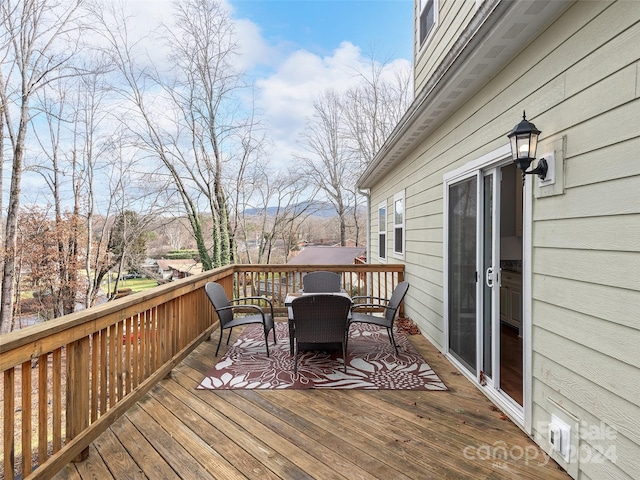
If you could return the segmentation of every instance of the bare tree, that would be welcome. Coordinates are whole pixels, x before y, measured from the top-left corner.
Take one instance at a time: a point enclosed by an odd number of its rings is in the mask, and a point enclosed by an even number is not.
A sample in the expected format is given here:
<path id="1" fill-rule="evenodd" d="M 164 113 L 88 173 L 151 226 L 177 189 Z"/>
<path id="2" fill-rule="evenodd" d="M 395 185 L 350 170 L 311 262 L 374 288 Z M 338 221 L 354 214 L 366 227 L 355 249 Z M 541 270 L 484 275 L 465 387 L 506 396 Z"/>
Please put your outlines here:
<path id="1" fill-rule="evenodd" d="M 38 89 L 57 78 L 72 74 L 66 69 L 75 52 L 73 46 L 77 42 L 69 42 L 71 34 L 78 31 L 75 23 L 82 0 L 69 1 L 37 0 L 3 0 L 0 4 L 0 23 L 2 27 L 0 89 L 3 123 L 11 145 L 12 167 L 5 233 L 2 296 L 0 303 L 0 333 L 8 332 L 13 314 L 16 269 L 15 252 L 17 241 L 17 228 L 26 137 L 29 124 L 31 102 Z M 66 42 L 66 48 L 60 48 L 62 42 Z"/>
<path id="2" fill-rule="evenodd" d="M 307 184 L 305 176 L 300 172 L 274 172 L 268 170 L 268 162 L 261 164 L 255 164 L 251 176 L 246 176 L 239 206 L 236 210 L 237 234 L 244 248 L 243 253 L 248 263 L 271 263 L 277 240 L 282 240 L 283 257 L 277 260 L 285 262 L 293 245 L 292 238 L 297 243 L 299 227 L 315 210 L 315 205 L 305 200 L 316 195 L 318 189 Z M 251 256 L 254 249 L 256 256 Z"/>
<path id="3" fill-rule="evenodd" d="M 141 159 L 131 158 L 131 150 L 126 137 L 114 137 L 111 142 L 109 150 L 105 154 L 109 156 L 110 172 L 107 214 L 96 237 L 99 241 L 96 245 L 92 268 L 94 272 L 93 281 L 94 302 L 104 276 L 114 269 L 119 279 L 125 269 L 138 269 L 145 256 L 149 230 L 160 212 L 165 210 L 162 199 L 166 178 L 162 176 L 136 173 L 140 168 Z M 107 296 L 110 300 L 118 291 L 118 279 L 114 288 L 110 288 Z"/>
<path id="4" fill-rule="evenodd" d="M 174 190 L 178 195 L 191 227 L 203 268 L 208 269 L 233 262 L 233 246 L 231 240 L 227 199 L 223 187 L 223 172 L 226 154 L 238 146 L 232 141 L 238 131 L 251 127 L 249 120 L 239 115 L 235 95 L 240 86 L 238 73 L 233 66 L 236 49 L 233 38 L 232 23 L 219 3 L 212 0 L 187 0 L 176 4 L 175 25 L 161 27 L 172 50 L 170 71 L 141 65 L 136 51 L 127 34 L 127 19 L 119 12 L 103 10 L 95 10 L 102 26 L 100 33 L 109 44 L 111 57 L 126 85 L 120 91 L 133 108 L 125 113 L 130 132 L 137 137 L 137 146 L 159 159 L 171 178 Z M 211 220 L 207 224 L 203 221 L 206 216 Z M 209 225 L 209 235 L 204 233 Z"/>
<path id="5" fill-rule="evenodd" d="M 180 250 L 192 248 L 193 238 L 190 234 L 189 226 L 186 223 L 184 218 L 178 217 L 163 218 L 161 217 L 156 220 L 156 224 L 154 231 L 158 233 L 158 238 L 156 239 L 157 247 L 168 244 L 172 250 Z"/>
<path id="6" fill-rule="evenodd" d="M 323 192 L 338 214 L 339 221 L 340 243 L 345 246 L 347 231 L 354 229 L 356 243 L 359 243 L 361 218 L 360 209 L 363 198 L 356 189 L 357 178 L 371 162 L 399 121 L 409 105 L 411 92 L 410 70 L 402 71 L 395 69 L 386 61 L 378 61 L 374 52 L 369 57 L 366 68 L 356 71 L 356 76 L 360 80 L 357 85 L 340 94 L 332 90 L 328 90 L 321 94 L 314 104 L 314 114 L 308 121 L 308 127 L 301 136 L 301 142 L 309 154 L 299 157 L 306 163 L 308 178 Z"/>
<path id="7" fill-rule="evenodd" d="M 77 188 L 75 162 L 71 161 L 69 169 L 61 144 L 70 122 L 65 118 L 66 114 L 65 108 L 70 106 L 67 97 L 69 86 L 66 79 L 59 78 L 40 89 L 37 96 L 37 108 L 41 110 L 45 126 L 40 133 L 38 128 L 33 129 L 36 139 L 40 146 L 44 159 L 32 168 L 41 174 L 51 191 L 56 234 L 58 245 L 56 261 L 58 281 L 55 288 L 51 288 L 53 317 L 56 318 L 74 311 L 79 287 L 78 277 L 79 259 L 78 241 L 80 236 L 80 203 Z M 72 211 L 67 213 L 62 196 L 65 190 L 73 191 Z M 71 188 L 67 189 L 63 181 L 66 177 L 71 179 Z M 69 236 L 65 237 L 63 232 L 67 232 Z"/>
<path id="8" fill-rule="evenodd" d="M 232 250 L 234 264 L 238 259 L 238 239 L 244 235 L 243 242 L 248 263 L 251 263 L 251 259 L 246 232 L 243 228 L 247 203 L 253 198 L 258 186 L 262 184 L 263 176 L 275 173 L 269 170 L 269 162 L 264 150 L 269 143 L 261 129 L 260 122 L 256 120 L 256 110 L 253 105 L 250 111 L 251 116 L 246 123 L 246 127 L 235 131 L 232 137 L 236 146 L 230 154 L 225 166 L 223 180 L 230 213 L 229 233 L 233 246 Z"/>
<path id="9" fill-rule="evenodd" d="M 359 163 L 359 168 L 363 171 L 371 162 L 402 117 L 412 101 L 411 74 L 410 64 L 406 69 L 393 68 L 388 59 L 379 60 L 375 51 L 369 54 L 365 68 L 361 69 L 356 72 L 359 83 L 346 91 L 342 99 L 343 111 L 346 127 L 356 154 L 355 158 Z"/>
<path id="10" fill-rule="evenodd" d="M 358 70 L 356 74 L 360 81 L 358 85 L 347 90 L 342 100 L 344 120 L 353 153 L 354 168 L 359 172 L 363 172 L 372 161 L 404 114 L 412 100 L 411 68 L 407 63 L 407 69 L 401 70 L 396 68 L 392 69 L 388 59 L 378 60 L 376 52 L 374 51 L 369 54 L 365 69 Z M 350 193 L 355 202 L 351 211 L 356 234 L 356 241 L 359 240 L 360 230 L 359 211 L 363 198 L 355 189 L 355 182 Z"/>
<path id="11" fill-rule="evenodd" d="M 109 121 L 109 113 L 107 105 L 111 88 L 105 78 L 104 58 L 94 62 L 92 72 L 79 78 L 75 89 L 77 94 L 74 104 L 72 127 L 73 135 L 73 143 L 70 157 L 74 202 L 74 209 L 79 212 L 81 202 L 84 219 L 84 235 L 78 239 L 79 247 L 83 254 L 86 283 L 82 298 L 85 308 L 94 306 L 102 278 L 99 274 L 100 270 L 99 266 L 106 253 L 101 252 L 101 247 L 106 248 L 99 235 L 100 228 L 96 236 L 96 217 L 99 211 L 98 198 L 107 197 L 106 214 L 111 207 L 112 196 L 104 196 L 100 188 L 102 178 L 100 174 L 106 170 L 110 152 L 115 148 L 113 139 L 118 137 L 118 132 L 114 132 L 106 125 Z M 100 222 L 100 226 L 105 227 L 104 222 Z"/>
<path id="12" fill-rule="evenodd" d="M 351 207 L 355 202 L 352 189 L 347 187 L 356 183 L 356 170 L 354 166 L 353 150 L 349 145 L 349 140 L 345 133 L 345 128 L 340 96 L 334 90 L 329 90 L 322 93 L 314 103 L 314 115 L 309 119 L 301 141 L 308 154 L 296 157 L 305 163 L 307 179 L 323 193 L 336 210 L 340 224 L 340 242 L 342 246 L 346 245 L 346 238 L 347 216 Z"/>

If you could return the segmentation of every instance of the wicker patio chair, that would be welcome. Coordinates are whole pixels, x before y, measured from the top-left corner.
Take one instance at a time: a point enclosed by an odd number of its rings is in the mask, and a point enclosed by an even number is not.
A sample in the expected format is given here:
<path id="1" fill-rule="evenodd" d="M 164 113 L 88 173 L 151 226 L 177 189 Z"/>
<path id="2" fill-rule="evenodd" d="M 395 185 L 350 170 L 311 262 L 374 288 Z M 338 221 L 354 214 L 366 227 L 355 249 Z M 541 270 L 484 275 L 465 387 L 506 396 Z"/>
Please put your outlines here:
<path id="1" fill-rule="evenodd" d="M 257 323 L 262 324 L 264 332 L 267 355 L 269 357 L 268 336 L 269 332 L 273 329 L 274 345 L 276 342 L 276 336 L 274 326 L 274 318 L 273 305 L 271 301 L 265 297 L 242 297 L 229 300 L 226 293 L 221 285 L 215 282 L 208 282 L 205 286 L 205 291 L 209 299 L 214 307 L 220 321 L 220 335 L 218 344 L 215 355 L 217 356 L 220 347 L 224 329 L 229 329 L 229 334 L 227 340 L 228 345 L 233 327 L 244 325 Z M 255 304 L 259 302 L 266 302 L 270 308 L 270 313 L 265 313 L 263 307 Z M 257 313 L 247 315 L 245 314 L 248 309 Z M 254 303 L 245 303 L 249 301 Z"/>
<path id="2" fill-rule="evenodd" d="M 303 350 L 324 349 L 333 344 L 341 344 L 344 362 L 344 369 L 346 373 L 346 361 L 348 325 L 348 317 L 351 305 L 350 299 L 346 296 L 327 294 L 310 294 L 292 300 L 294 352 L 295 351 L 294 370 L 297 374 L 299 351 Z"/>
<path id="3" fill-rule="evenodd" d="M 317 271 L 308 273 L 302 278 L 303 282 L 303 291 L 306 293 L 314 293 L 337 292 L 341 291 L 341 277 L 338 273 L 326 271 Z"/>
<path id="4" fill-rule="evenodd" d="M 399 283 L 394 290 L 390 299 L 371 296 L 357 296 L 353 297 L 353 303 L 349 325 L 358 322 L 371 324 L 386 328 L 390 341 L 398 355 L 398 348 L 393 333 L 393 324 L 398 315 L 399 308 L 409 288 L 409 283 L 405 281 Z M 380 316 L 370 313 L 364 313 L 358 310 L 370 310 L 373 308 L 384 308 L 384 314 Z"/>

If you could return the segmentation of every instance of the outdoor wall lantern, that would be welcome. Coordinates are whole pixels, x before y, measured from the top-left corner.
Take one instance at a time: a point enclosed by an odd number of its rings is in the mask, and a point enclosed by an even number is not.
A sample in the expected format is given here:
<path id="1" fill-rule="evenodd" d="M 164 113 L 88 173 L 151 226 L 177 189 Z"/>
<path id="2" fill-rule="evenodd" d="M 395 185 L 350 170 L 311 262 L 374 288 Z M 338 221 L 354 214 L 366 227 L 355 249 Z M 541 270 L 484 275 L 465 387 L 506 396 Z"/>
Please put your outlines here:
<path id="1" fill-rule="evenodd" d="M 539 160 L 535 169 L 527 171 L 531 163 L 535 158 L 537 146 L 538 136 L 541 132 L 536 128 L 534 124 L 526 120 L 526 113 L 523 111 L 523 120 L 515 126 L 511 132 L 507 135 L 510 140 L 511 144 L 512 157 L 516 167 L 522 170 L 523 184 L 524 184 L 526 174 L 537 174 L 542 181 L 546 178 L 548 167 L 547 161 L 543 158 Z"/>

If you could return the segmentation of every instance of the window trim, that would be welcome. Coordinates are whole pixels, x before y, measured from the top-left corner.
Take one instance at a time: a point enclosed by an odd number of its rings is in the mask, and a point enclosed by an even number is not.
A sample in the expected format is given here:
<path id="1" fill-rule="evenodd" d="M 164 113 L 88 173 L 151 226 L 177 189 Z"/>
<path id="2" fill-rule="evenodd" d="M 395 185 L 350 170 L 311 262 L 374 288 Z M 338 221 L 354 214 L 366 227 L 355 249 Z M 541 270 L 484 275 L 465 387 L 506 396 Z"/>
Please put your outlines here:
<path id="1" fill-rule="evenodd" d="M 419 50 L 422 50 L 425 46 L 429 44 L 434 34 L 439 22 L 439 0 L 420 0 L 418 3 L 419 12 L 417 18 L 417 23 Z M 431 26 L 423 37 L 423 33 L 421 29 L 422 23 L 422 16 L 429 4 L 433 6 L 433 22 Z"/>
<path id="2" fill-rule="evenodd" d="M 387 262 L 388 255 L 387 230 L 387 218 L 388 210 L 386 201 L 378 203 L 378 208 L 378 260 L 382 262 Z M 384 208 L 384 224 L 382 225 L 380 224 L 381 212 Z M 381 235 L 384 235 L 384 250 L 381 249 Z M 383 250 L 384 256 L 379 255 Z"/>
<path id="3" fill-rule="evenodd" d="M 393 256 L 396 258 L 404 259 L 406 250 L 406 210 L 405 193 L 404 190 L 394 195 L 393 208 L 392 207 L 393 223 Z M 396 223 L 396 205 L 398 201 L 402 201 L 402 223 Z M 396 251 L 396 233 L 398 229 L 401 229 L 402 233 L 401 245 L 402 251 Z"/>

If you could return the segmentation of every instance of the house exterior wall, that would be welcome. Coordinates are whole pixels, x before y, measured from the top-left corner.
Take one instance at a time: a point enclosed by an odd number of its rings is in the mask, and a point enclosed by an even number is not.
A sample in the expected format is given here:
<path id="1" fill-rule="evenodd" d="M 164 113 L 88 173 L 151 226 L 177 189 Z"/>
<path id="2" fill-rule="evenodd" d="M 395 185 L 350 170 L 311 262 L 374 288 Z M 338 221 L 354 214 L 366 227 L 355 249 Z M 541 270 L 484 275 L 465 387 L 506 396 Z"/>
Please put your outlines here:
<path id="1" fill-rule="evenodd" d="M 405 303 L 406 312 L 437 347 L 444 350 L 443 199 L 443 175 L 508 144 L 506 135 L 520 119 L 523 110 L 542 132 L 538 153 L 556 149 L 557 181 L 553 187 L 537 188 L 537 181 L 528 183 L 524 194 L 532 195 L 531 304 L 532 386 L 531 437 L 548 451 L 547 428 L 551 414 L 559 408 L 573 415 L 585 431 L 577 432 L 577 459 L 568 464 L 558 461 L 574 478 L 640 478 L 640 231 L 640 1 L 577 1 L 478 92 L 425 139 L 371 189 L 371 252 L 377 252 L 377 205 L 384 201 L 391 207 L 395 193 L 405 191 L 406 242 L 404 259 L 393 259 L 392 244 L 388 242 L 388 260 L 406 263 L 406 278 L 412 285 Z M 450 24 L 450 33 L 439 33 L 432 46 L 434 52 L 416 52 L 416 86 L 420 89 L 469 15 L 471 2 L 441 1 L 440 29 Z"/>
<path id="2" fill-rule="evenodd" d="M 425 83 L 429 79 L 459 36 L 461 32 L 467 25 L 477 10 L 479 2 L 475 0 L 433 0 L 437 3 L 438 21 L 432 36 L 420 46 L 419 24 L 421 0 L 415 0 L 414 5 L 415 12 L 414 33 L 415 44 L 413 49 L 416 53 L 414 71 L 414 84 L 415 92 L 421 91 Z"/>

